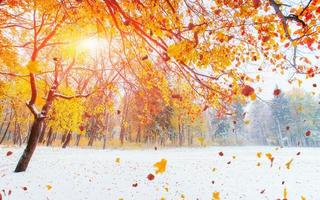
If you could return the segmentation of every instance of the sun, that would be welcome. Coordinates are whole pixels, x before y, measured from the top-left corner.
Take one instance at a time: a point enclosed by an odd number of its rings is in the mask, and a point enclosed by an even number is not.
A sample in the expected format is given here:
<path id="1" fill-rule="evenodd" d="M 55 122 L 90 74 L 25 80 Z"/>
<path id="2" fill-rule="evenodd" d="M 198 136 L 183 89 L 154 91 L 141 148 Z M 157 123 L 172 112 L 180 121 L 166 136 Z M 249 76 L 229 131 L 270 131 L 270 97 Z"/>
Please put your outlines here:
<path id="1" fill-rule="evenodd" d="M 97 38 L 89 38 L 85 39 L 81 41 L 80 42 L 79 48 L 82 50 L 84 50 L 95 51 L 100 49 L 104 47 L 104 43 L 106 43 L 102 40 Z"/>

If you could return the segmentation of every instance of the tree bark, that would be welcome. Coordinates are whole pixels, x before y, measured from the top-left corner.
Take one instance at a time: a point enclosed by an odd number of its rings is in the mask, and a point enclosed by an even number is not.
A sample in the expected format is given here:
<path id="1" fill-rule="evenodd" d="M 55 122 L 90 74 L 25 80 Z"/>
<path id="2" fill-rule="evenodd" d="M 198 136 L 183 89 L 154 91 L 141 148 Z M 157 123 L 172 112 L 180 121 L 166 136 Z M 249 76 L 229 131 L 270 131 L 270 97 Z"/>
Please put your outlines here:
<path id="1" fill-rule="evenodd" d="M 39 143 L 42 143 L 43 142 L 46 130 L 47 126 L 45 121 L 43 127 L 43 128 L 41 132 L 41 134 L 39 138 Z"/>
<path id="2" fill-rule="evenodd" d="M 107 136 L 105 135 L 103 135 L 103 149 L 107 148 L 106 147 L 106 144 Z"/>
<path id="3" fill-rule="evenodd" d="M 52 127 L 50 127 L 47 138 L 47 141 L 46 146 L 47 146 L 51 145 L 52 139 Z"/>
<path id="4" fill-rule="evenodd" d="M 81 138 L 81 134 L 77 134 L 76 139 L 76 146 L 79 146 L 80 140 Z"/>
<path id="5" fill-rule="evenodd" d="M 11 117 L 10 120 L 7 125 L 6 129 L 0 142 L 1 145 L 2 143 L 3 142 L 5 138 L 11 123 Z"/>
<path id="6" fill-rule="evenodd" d="M 70 130 L 67 135 L 64 143 L 62 147 L 62 148 L 66 148 L 70 142 L 72 136 L 72 132 Z"/>
<path id="7" fill-rule="evenodd" d="M 38 140 L 40 132 L 41 132 L 44 120 L 44 118 L 35 118 L 35 119 L 32 126 L 31 131 L 26 148 L 25 149 L 16 167 L 15 172 L 22 172 L 26 170 L 33 154 L 35 150 Z"/>

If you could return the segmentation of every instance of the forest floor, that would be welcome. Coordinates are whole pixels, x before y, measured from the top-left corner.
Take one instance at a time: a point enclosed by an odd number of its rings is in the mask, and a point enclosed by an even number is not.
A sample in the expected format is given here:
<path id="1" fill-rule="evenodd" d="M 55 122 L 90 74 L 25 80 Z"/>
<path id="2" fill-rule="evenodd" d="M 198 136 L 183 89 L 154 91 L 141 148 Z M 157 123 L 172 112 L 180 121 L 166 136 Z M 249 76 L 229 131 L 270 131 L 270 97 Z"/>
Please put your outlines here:
<path id="1" fill-rule="evenodd" d="M 284 189 L 288 193 L 286 198 L 290 200 L 300 200 L 303 195 L 308 200 L 320 200 L 320 148 L 287 148 L 265 147 L 223 147 L 185 148 L 133 150 L 103 150 L 67 148 L 68 149 L 39 147 L 36 151 L 27 171 L 23 173 L 12 173 L 22 152 L 22 148 L 0 146 L 0 190 L 3 199 L 26 200 L 80 200 L 85 199 L 100 200 L 160 200 L 161 198 L 173 200 L 184 199 L 197 200 L 207 200 L 212 199 L 213 192 L 219 192 L 221 199 L 235 200 L 242 199 L 247 200 L 268 199 L 273 200 L 284 199 Z M 167 170 L 161 174 L 155 174 L 154 164 L 163 158 L 167 160 Z M 266 153 L 271 153 L 274 158 L 273 167 L 270 166 L 271 160 L 267 158 Z M 152 181 L 146 177 L 151 173 L 156 176 Z M 263 153 L 260 159 L 257 155 L 257 151 Z M 8 150 L 13 153 L 7 156 Z"/>

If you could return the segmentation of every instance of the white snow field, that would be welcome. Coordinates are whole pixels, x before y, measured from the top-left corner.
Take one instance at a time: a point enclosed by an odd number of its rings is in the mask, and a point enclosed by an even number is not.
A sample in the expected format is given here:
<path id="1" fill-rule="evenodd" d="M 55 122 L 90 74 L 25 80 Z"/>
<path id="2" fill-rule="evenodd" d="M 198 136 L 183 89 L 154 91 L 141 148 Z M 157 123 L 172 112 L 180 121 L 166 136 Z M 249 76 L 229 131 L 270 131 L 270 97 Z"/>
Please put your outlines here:
<path id="1" fill-rule="evenodd" d="M 288 191 L 287 200 L 301 200 L 303 196 L 307 200 L 320 200 L 320 148 L 287 148 L 265 147 L 224 147 L 184 148 L 135 150 L 103 150 L 66 148 L 68 149 L 38 147 L 27 171 L 23 173 L 12 173 L 23 149 L 0 146 L 0 189 L 3 199 L 24 200 L 80 200 L 84 199 L 101 200 L 157 200 L 164 199 L 176 200 L 180 199 L 201 200 L 208 200 L 212 199 L 213 192 L 220 192 L 221 199 L 236 200 L 284 199 L 284 187 Z M 167 170 L 162 174 L 156 174 L 153 164 L 163 158 L 167 159 Z M 270 161 L 264 154 L 271 153 L 274 159 L 273 167 L 270 167 Z M 149 173 L 155 174 L 155 179 L 151 181 L 146 178 Z M 293 158 L 289 169 L 284 165 Z M 257 158 L 257 152 L 262 152 L 261 158 Z M 6 155 L 8 151 L 14 152 L 11 156 Z M 116 157 L 120 157 L 120 163 L 116 162 Z M 219 152 L 223 152 L 224 156 L 220 156 Z M 259 161 L 262 166 L 256 166 Z M 133 187 L 136 182 L 137 186 Z"/>

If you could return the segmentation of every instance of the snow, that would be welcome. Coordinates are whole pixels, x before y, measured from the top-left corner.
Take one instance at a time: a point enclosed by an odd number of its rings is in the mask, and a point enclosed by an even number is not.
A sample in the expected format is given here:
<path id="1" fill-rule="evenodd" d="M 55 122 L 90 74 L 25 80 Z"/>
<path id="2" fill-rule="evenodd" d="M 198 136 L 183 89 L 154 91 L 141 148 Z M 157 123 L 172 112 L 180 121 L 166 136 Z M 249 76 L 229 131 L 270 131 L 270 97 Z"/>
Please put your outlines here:
<path id="1" fill-rule="evenodd" d="M 160 149 L 156 151 L 152 149 L 142 150 L 104 150 L 67 148 L 69 149 L 38 147 L 27 171 L 23 173 L 12 173 L 22 152 L 22 148 L 7 147 L 1 146 L 0 151 L 0 189 L 3 199 L 21 200 L 25 199 L 38 200 L 46 199 L 55 200 L 78 200 L 82 199 L 107 200 L 117 200 L 121 198 L 125 200 L 158 200 L 162 198 L 175 200 L 180 199 L 194 199 L 205 200 L 212 199 L 212 192 L 219 191 L 221 199 L 235 200 L 240 199 L 250 200 L 265 199 L 283 199 L 283 190 L 287 188 L 289 200 L 300 200 L 302 195 L 308 200 L 315 200 L 320 199 L 320 149 L 314 148 L 287 148 L 265 147 L 220 147 Z M 167 159 L 167 170 L 162 174 L 156 174 L 153 164 L 163 158 Z M 264 154 L 271 152 L 275 160 L 272 168 L 269 161 Z M 150 181 L 146 178 L 149 173 L 155 174 L 154 180 Z M 284 165 L 293 158 L 290 170 Z M 257 152 L 263 152 L 261 159 L 256 156 Z M 5 156 L 8 151 L 14 152 L 11 156 Z M 121 163 L 114 162 L 118 156 Z M 138 187 L 132 187 L 133 183 L 138 183 Z M 262 163 L 260 167 L 256 166 L 258 162 Z M 11 195 L 7 196 L 10 189 L 12 191 Z M 53 186 L 49 191 L 47 185 Z M 225 154 L 219 157 L 221 151 Z M 28 190 L 22 190 L 25 186 Z M 237 156 L 234 160 L 232 156 Z"/>

